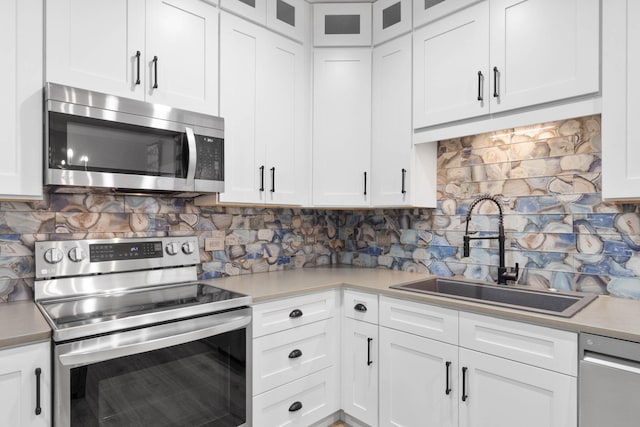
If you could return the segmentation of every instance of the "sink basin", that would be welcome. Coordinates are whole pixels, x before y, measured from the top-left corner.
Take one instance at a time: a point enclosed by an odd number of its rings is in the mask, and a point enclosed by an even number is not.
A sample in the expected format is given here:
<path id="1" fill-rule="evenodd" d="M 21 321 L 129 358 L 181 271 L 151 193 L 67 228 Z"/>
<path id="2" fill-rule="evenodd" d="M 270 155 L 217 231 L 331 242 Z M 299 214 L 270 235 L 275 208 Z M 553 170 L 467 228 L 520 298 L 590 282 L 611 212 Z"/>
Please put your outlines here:
<path id="1" fill-rule="evenodd" d="M 574 292 L 558 292 L 530 289 L 520 286 L 497 285 L 439 278 L 431 278 L 423 280 L 399 285 L 392 285 L 391 288 L 415 292 L 442 296 L 505 307 L 564 317 L 571 317 L 598 297 L 596 294 L 590 294 Z"/>

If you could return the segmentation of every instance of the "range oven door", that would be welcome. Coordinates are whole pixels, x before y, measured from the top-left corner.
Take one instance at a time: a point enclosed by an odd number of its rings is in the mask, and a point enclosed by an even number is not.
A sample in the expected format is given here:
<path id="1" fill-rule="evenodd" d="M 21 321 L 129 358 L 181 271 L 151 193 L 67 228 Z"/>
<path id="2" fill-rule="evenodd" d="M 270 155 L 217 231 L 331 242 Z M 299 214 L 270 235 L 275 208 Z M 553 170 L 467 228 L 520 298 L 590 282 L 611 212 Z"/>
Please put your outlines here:
<path id="1" fill-rule="evenodd" d="M 235 310 L 65 343 L 54 343 L 54 423 L 56 427 L 77 426 L 191 426 L 234 427 L 251 425 L 251 329 L 251 308 Z"/>

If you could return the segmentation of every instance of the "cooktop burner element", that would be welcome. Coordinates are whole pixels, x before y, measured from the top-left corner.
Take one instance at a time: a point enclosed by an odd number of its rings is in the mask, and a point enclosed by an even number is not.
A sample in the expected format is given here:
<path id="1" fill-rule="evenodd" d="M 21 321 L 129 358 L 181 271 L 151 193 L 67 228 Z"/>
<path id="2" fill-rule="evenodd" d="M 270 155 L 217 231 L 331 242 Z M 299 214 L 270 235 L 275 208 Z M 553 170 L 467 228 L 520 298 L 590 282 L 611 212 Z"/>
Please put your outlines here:
<path id="1" fill-rule="evenodd" d="M 36 267 L 42 278 L 38 278 L 35 283 L 36 302 L 53 330 L 53 339 L 57 342 L 133 328 L 191 317 L 195 317 L 248 305 L 252 302 L 250 297 L 198 282 L 195 265 L 199 260 L 196 237 L 181 238 L 116 239 L 102 240 L 38 242 L 36 246 Z"/>

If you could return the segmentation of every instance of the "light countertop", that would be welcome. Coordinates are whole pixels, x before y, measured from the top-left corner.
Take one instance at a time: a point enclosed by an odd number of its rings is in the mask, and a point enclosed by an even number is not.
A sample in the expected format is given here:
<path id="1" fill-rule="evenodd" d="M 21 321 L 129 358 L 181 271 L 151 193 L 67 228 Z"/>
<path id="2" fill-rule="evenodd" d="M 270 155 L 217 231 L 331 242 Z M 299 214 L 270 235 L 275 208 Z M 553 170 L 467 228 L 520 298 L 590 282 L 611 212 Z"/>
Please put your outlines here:
<path id="1" fill-rule="evenodd" d="M 0 304 L 0 348 L 11 347 L 42 341 L 49 340 L 51 335 L 51 330 L 48 324 L 36 306 L 32 301 L 20 301 Z"/>
<path id="2" fill-rule="evenodd" d="M 245 294 L 250 295 L 255 303 L 338 287 L 343 287 L 426 303 L 503 318 L 527 322 L 575 332 L 587 332 L 640 342 L 640 301 L 600 295 L 597 299 L 571 318 L 560 317 L 472 302 L 451 298 L 392 289 L 388 286 L 424 279 L 428 277 L 423 274 L 378 269 L 354 268 L 310 268 L 221 278 L 205 281 L 215 286 Z"/>

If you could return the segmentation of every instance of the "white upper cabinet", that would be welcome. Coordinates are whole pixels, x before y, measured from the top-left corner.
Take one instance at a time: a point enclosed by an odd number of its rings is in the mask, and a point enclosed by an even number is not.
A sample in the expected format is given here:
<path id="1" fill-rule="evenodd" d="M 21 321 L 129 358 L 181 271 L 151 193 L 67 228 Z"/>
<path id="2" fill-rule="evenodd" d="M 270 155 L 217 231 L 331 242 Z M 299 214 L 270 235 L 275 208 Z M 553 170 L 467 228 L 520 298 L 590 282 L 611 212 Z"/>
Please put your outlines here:
<path id="1" fill-rule="evenodd" d="M 370 169 L 371 149 L 371 48 L 323 48 L 314 50 L 313 145 L 313 204 L 317 206 L 369 206 L 371 194 L 371 173 Z"/>
<path id="2" fill-rule="evenodd" d="M 599 0 L 568 0 L 559 2 L 555 0 L 486 0 L 461 9 L 465 2 L 459 1 L 446 2 L 433 6 L 433 10 L 446 7 L 457 11 L 429 23 L 415 32 L 414 69 L 414 128 L 421 128 L 479 116 L 513 110 L 598 93 L 599 89 Z"/>
<path id="3" fill-rule="evenodd" d="M 8 0 L 0 2 L 0 50 L 4 57 L 3 64 L 0 68 L 0 80 L 4 83 L 0 87 L 0 127 L 4 130 L 0 136 L 0 198 L 19 199 L 42 199 L 42 144 L 43 30 L 43 2 L 39 0 Z"/>
<path id="4" fill-rule="evenodd" d="M 603 2 L 603 62 L 602 149 L 603 154 L 602 193 L 603 198 L 623 200 L 640 199 L 640 165 L 638 161 L 640 157 L 640 128 L 634 124 L 640 114 L 640 39 L 640 2 L 633 0 L 619 0 Z"/>
<path id="5" fill-rule="evenodd" d="M 313 24 L 314 46 L 371 46 L 371 16 L 372 8 L 370 3 L 337 3 L 319 4 L 317 3 L 313 5 Z"/>
<path id="6" fill-rule="evenodd" d="M 305 74 L 303 46 L 230 14 L 221 13 L 221 90 L 220 111 L 225 120 L 225 182 L 226 190 L 220 197 L 222 202 L 251 203 L 300 204 L 304 183 L 303 174 L 305 158 L 305 146 L 308 142 L 307 128 L 306 89 L 308 81 Z"/>
<path id="7" fill-rule="evenodd" d="M 146 43 L 148 70 L 148 99 L 152 102 L 217 115 L 218 93 L 218 12 L 216 8 L 197 0 L 147 0 Z"/>
<path id="8" fill-rule="evenodd" d="M 377 206 L 398 206 L 411 204 L 412 194 L 410 183 L 414 173 L 412 161 L 411 90 L 411 35 L 408 34 L 399 38 L 373 48 L 372 130 L 371 152 L 372 160 L 372 175 L 371 179 L 372 205 Z"/>
<path id="9" fill-rule="evenodd" d="M 267 0 L 220 0 L 220 7 L 225 10 L 235 13 L 255 22 L 265 25 L 266 23 Z"/>
<path id="10" fill-rule="evenodd" d="M 489 87 L 490 77 L 487 73 L 489 68 L 489 2 L 482 2 L 418 29 L 414 33 L 414 127 L 419 128 L 489 113 L 490 100 Z"/>
<path id="11" fill-rule="evenodd" d="M 309 29 L 307 19 L 310 6 L 303 0 L 267 0 L 266 20 L 267 26 L 275 31 L 300 41 L 304 41 L 307 39 L 306 34 Z"/>
<path id="12" fill-rule="evenodd" d="M 53 82 L 115 95 L 169 105 L 175 107 L 216 115 L 218 102 L 217 84 L 218 78 L 218 13 L 216 7 L 198 0 L 113 0 L 52 0 L 47 2 L 46 15 L 46 80 Z"/>
<path id="13" fill-rule="evenodd" d="M 490 62 L 492 87 L 492 113 L 598 92 L 600 73 L 600 0 L 491 0 L 491 33 Z"/>
<path id="14" fill-rule="evenodd" d="M 411 0 L 377 0 L 373 5 L 373 44 L 377 45 L 388 40 L 411 31 Z"/>

